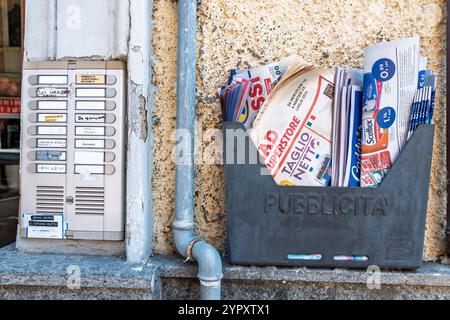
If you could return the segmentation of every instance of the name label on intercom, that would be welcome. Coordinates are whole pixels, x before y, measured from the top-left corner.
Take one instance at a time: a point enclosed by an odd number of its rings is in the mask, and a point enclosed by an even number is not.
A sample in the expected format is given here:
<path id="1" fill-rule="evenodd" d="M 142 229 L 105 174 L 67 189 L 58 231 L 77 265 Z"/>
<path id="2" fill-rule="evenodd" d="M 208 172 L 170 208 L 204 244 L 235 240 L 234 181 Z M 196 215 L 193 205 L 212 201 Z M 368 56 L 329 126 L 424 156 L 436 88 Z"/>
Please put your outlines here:
<path id="1" fill-rule="evenodd" d="M 78 74 L 76 78 L 76 83 L 79 84 L 92 84 L 101 85 L 105 84 L 106 80 L 106 79 L 105 75 L 85 74 Z"/>

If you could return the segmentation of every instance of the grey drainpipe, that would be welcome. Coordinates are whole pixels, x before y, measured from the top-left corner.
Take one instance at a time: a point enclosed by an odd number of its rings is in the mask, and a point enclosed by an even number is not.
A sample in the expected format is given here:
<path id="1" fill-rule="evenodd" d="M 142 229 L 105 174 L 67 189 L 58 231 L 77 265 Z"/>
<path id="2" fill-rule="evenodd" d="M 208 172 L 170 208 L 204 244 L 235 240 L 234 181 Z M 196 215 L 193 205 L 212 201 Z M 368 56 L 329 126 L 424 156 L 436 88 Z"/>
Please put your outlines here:
<path id="1" fill-rule="evenodd" d="M 178 252 L 189 260 L 194 260 L 198 262 L 198 277 L 200 281 L 200 299 L 205 300 L 220 300 L 221 296 L 220 286 L 222 275 L 222 263 L 220 255 L 214 247 L 196 236 L 194 220 L 194 129 L 196 114 L 196 54 L 197 0 L 178 0 L 178 53 L 177 76 L 177 139 L 176 180 L 175 220 L 173 224 L 173 232 L 175 244 Z"/>

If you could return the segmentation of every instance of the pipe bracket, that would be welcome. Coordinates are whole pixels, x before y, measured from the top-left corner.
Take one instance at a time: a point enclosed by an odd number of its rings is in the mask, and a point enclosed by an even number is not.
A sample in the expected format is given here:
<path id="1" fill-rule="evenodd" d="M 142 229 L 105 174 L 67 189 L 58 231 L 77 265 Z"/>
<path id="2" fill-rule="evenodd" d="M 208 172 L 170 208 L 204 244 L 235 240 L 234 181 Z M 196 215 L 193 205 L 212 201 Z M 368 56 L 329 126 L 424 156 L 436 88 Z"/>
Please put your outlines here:
<path id="1" fill-rule="evenodd" d="M 221 280 L 217 280 L 211 281 L 200 280 L 200 283 L 202 286 L 215 288 L 220 287 L 221 283 Z"/>
<path id="2" fill-rule="evenodd" d="M 175 220 L 172 225 L 173 228 L 179 230 L 193 230 L 195 227 L 194 223 L 191 221 Z"/>

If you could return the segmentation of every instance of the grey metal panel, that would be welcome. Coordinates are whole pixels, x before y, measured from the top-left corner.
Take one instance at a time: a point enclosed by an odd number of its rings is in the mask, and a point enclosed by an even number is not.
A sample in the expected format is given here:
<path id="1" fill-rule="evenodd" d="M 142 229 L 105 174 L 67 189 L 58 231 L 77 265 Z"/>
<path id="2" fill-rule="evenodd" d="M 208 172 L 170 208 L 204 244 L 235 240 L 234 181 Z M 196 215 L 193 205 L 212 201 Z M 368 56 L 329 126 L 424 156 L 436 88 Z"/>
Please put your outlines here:
<path id="1" fill-rule="evenodd" d="M 96 240 L 124 240 L 124 205 L 125 183 L 124 179 L 125 149 L 125 125 L 126 91 L 125 64 L 120 62 L 109 63 L 88 61 L 88 63 L 75 62 L 64 65 L 59 62 L 28 63 L 23 72 L 23 92 L 32 92 L 41 87 L 63 87 L 68 89 L 67 97 L 35 97 L 31 95 L 23 95 L 22 122 L 22 150 L 21 157 L 22 215 L 39 214 L 44 215 L 63 214 L 66 233 L 64 235 L 71 239 Z M 75 93 L 77 88 L 100 88 L 113 89 L 116 93 L 114 97 L 78 98 Z M 97 115 L 99 112 L 113 115 L 116 120 L 112 123 L 76 123 L 75 117 L 77 113 Z M 106 101 L 116 104 L 115 110 L 75 110 L 76 101 Z M 67 110 L 34 110 L 32 101 L 67 101 Z M 68 84 L 39 85 L 36 80 L 28 81 L 30 77 L 34 79 L 41 75 L 47 76 L 56 75 L 68 76 Z M 105 140 L 109 133 L 108 140 L 115 140 L 102 148 L 76 148 L 76 140 L 90 139 Z M 47 161 L 36 159 L 32 154 L 38 151 L 51 150 L 51 154 L 58 151 L 65 152 L 66 158 L 59 161 Z M 41 147 L 36 145 L 36 138 L 55 139 L 66 139 L 66 148 L 57 148 Z M 104 83 L 77 83 L 76 78 L 80 75 L 106 75 L 99 79 L 115 78 L 116 82 Z M 50 133 L 39 135 L 38 126 L 48 128 L 65 127 L 67 134 L 55 136 Z M 39 173 L 40 165 L 49 165 L 66 166 L 62 168 L 48 168 L 56 171 L 49 173 Z M 42 123 L 32 123 L 38 113 L 49 115 L 49 121 Z M 52 116 L 65 115 L 66 123 L 53 122 Z M 88 127 L 88 131 L 77 135 L 76 126 Z M 96 128 L 100 128 L 103 135 L 92 135 L 89 130 Z M 22 218 L 22 231 L 26 230 L 25 220 Z M 111 233 L 115 236 L 104 237 L 104 233 Z M 22 237 L 26 236 L 26 232 L 22 232 Z M 28 130 L 34 126 L 36 130 Z"/>
<path id="2" fill-rule="evenodd" d="M 296 187 L 278 186 L 270 175 L 262 175 L 265 168 L 263 164 L 252 164 L 247 161 L 243 164 L 225 163 L 225 185 L 228 237 L 228 250 L 230 262 L 235 264 L 297 266 L 344 267 L 366 267 L 371 265 L 396 268 L 416 268 L 421 266 L 428 195 L 434 131 L 434 125 L 422 125 L 415 133 L 404 149 L 379 188 Z M 368 256 L 367 261 L 334 261 L 335 255 L 345 255 Z M 231 159 L 237 157 L 237 145 L 225 135 L 225 151 L 232 152 Z M 296 255 L 308 255 L 319 254 L 323 257 L 319 260 L 302 260 L 288 259 L 289 254 Z M 244 150 L 247 157 L 258 152 L 248 136 L 244 138 L 247 144 Z M 225 128 L 232 131 L 245 129 L 240 124 L 226 123 Z"/>

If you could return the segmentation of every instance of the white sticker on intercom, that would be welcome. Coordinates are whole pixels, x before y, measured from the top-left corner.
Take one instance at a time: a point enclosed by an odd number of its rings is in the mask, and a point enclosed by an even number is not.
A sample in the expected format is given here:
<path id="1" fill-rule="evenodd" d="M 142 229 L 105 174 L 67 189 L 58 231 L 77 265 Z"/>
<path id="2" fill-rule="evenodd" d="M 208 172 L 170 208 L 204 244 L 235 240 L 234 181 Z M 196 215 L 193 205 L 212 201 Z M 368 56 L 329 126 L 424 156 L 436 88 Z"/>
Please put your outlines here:
<path id="1" fill-rule="evenodd" d="M 64 218 L 62 214 L 50 214 L 46 215 L 42 214 L 37 215 L 31 214 L 22 214 L 22 225 L 26 230 L 26 236 L 29 238 L 54 239 L 64 239 Z"/>
<path id="2" fill-rule="evenodd" d="M 67 108 L 67 101 L 41 101 L 43 100 L 37 102 L 38 104 L 37 110 L 66 110 Z"/>
<path id="3" fill-rule="evenodd" d="M 49 87 L 51 88 L 38 88 L 36 93 L 37 97 L 67 97 L 68 95 L 68 89 L 66 88 L 55 88 Z"/>
<path id="4" fill-rule="evenodd" d="M 106 108 L 106 101 L 76 101 L 76 110 L 105 110 Z"/>
<path id="5" fill-rule="evenodd" d="M 46 85 L 51 84 L 67 84 L 68 80 L 68 76 L 66 75 L 42 75 L 38 76 L 38 84 L 42 84 Z"/>
<path id="6" fill-rule="evenodd" d="M 38 139 L 37 142 L 37 148 L 65 148 L 67 147 L 67 143 L 65 139 Z"/>
<path id="7" fill-rule="evenodd" d="M 76 91 L 76 96 L 79 97 L 106 97 L 106 89 L 104 88 L 77 88 Z"/>
<path id="8" fill-rule="evenodd" d="M 77 139 L 75 143 L 77 149 L 78 148 L 85 148 L 100 149 L 104 149 L 105 147 L 105 140 L 87 140 Z"/>
<path id="9" fill-rule="evenodd" d="M 66 135 L 67 131 L 67 127 L 48 126 L 38 126 L 37 130 L 37 134 L 40 135 Z"/>
<path id="10" fill-rule="evenodd" d="M 104 152 L 81 151 L 80 151 L 76 151 L 75 154 L 75 164 L 102 164 L 104 163 L 104 159 L 105 157 Z"/>
<path id="11" fill-rule="evenodd" d="M 66 165 L 60 165 L 42 164 L 37 164 L 36 167 L 36 172 L 39 173 L 44 173 L 61 174 L 65 174 L 66 172 Z"/>
<path id="12" fill-rule="evenodd" d="M 76 135 L 87 136 L 104 136 L 105 134 L 105 127 L 76 127 Z"/>
<path id="13" fill-rule="evenodd" d="M 106 114 L 76 114 L 75 118 L 77 123 L 105 123 L 106 118 Z"/>
<path id="14" fill-rule="evenodd" d="M 96 165 L 98 166 L 89 165 L 91 166 L 85 165 L 76 165 L 75 168 L 75 172 L 76 174 L 80 174 L 86 177 L 87 177 L 94 174 L 104 174 L 105 172 L 105 168 L 104 166 Z"/>

